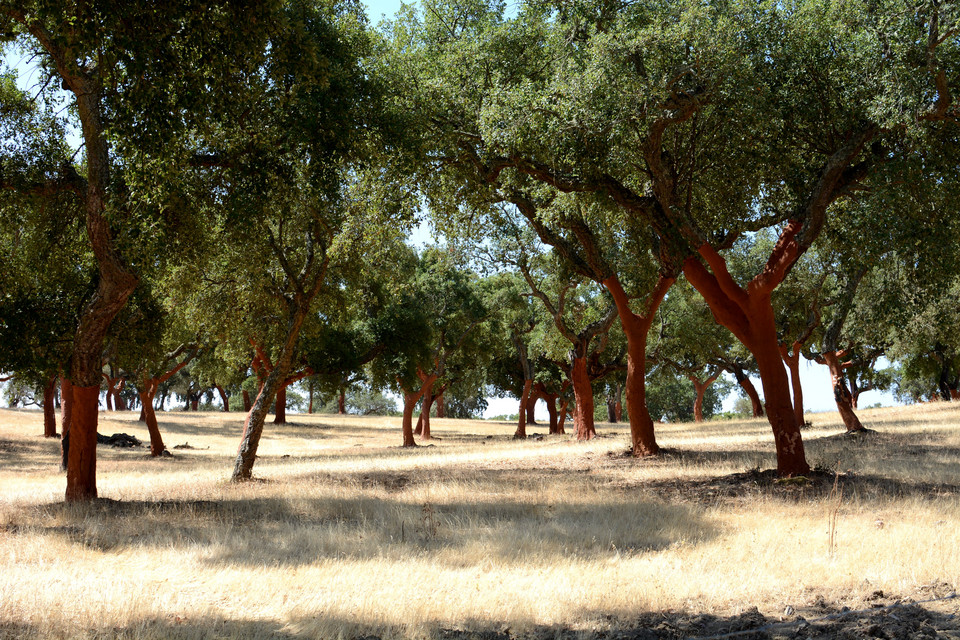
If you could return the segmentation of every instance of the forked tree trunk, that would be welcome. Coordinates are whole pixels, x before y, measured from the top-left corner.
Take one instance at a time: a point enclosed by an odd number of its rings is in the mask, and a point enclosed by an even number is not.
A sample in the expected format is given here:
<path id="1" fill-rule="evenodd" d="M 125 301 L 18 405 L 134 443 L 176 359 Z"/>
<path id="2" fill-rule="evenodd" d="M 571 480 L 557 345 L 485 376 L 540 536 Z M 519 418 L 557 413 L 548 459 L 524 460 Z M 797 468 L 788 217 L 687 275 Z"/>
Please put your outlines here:
<path id="1" fill-rule="evenodd" d="M 642 316 L 631 311 L 628 298 L 616 275 L 602 282 L 613 297 L 627 342 L 627 374 L 625 386 L 628 419 L 630 424 L 633 456 L 638 457 L 656 455 L 661 451 L 656 441 L 654 426 L 646 403 L 645 390 L 646 348 L 648 332 L 657 311 L 667 292 L 676 279 L 661 275 L 646 302 L 646 313 Z"/>
<path id="2" fill-rule="evenodd" d="M 802 346 L 801 342 L 794 342 L 792 346 L 792 354 L 785 344 L 779 345 L 782 358 L 790 373 L 791 385 L 793 393 L 793 400 L 794 410 L 798 424 L 803 425 L 805 421 L 804 417 L 803 398 L 802 388 L 800 378 L 800 354 Z"/>
<path id="3" fill-rule="evenodd" d="M 777 454 L 779 476 L 789 477 L 807 474 L 811 470 L 806 460 L 800 429 L 793 408 L 787 374 L 780 354 L 774 314 L 771 302 L 771 294 L 794 262 L 799 251 L 795 236 L 800 227 L 799 223 L 791 222 L 782 234 L 763 272 L 755 278 L 746 289 L 739 286 L 728 273 L 725 260 L 710 245 L 703 245 L 699 252 L 712 269 L 712 273 L 696 258 L 688 258 L 684 263 L 684 272 L 688 280 L 701 294 L 709 306 L 716 320 L 731 331 L 750 351 L 756 360 L 763 386 L 767 416 L 772 428 Z"/>
<path id="4" fill-rule="evenodd" d="M 533 381 L 529 378 L 525 380 L 519 404 L 518 419 L 518 425 L 514 435 L 514 439 L 525 439 L 527 436 L 526 432 L 527 416 L 527 404 L 530 397 L 530 392 Z"/>
<path id="5" fill-rule="evenodd" d="M 578 440 L 588 440 L 597 436 L 594 421 L 594 402 L 592 389 L 587 371 L 586 357 L 579 357 L 571 351 L 571 381 L 573 388 L 575 401 L 574 424 Z"/>
<path id="6" fill-rule="evenodd" d="M 274 424 L 286 424 L 286 392 L 287 384 L 281 384 L 276 394 L 275 409 L 274 411 L 275 415 Z"/>
<path id="7" fill-rule="evenodd" d="M 55 373 L 49 380 L 44 388 L 43 412 L 44 414 L 44 437 L 51 438 L 57 436 L 56 427 L 56 411 L 55 406 L 56 388 L 58 377 Z"/>
<path id="8" fill-rule="evenodd" d="M 847 387 L 843 371 L 843 367 L 839 360 L 840 354 L 836 351 L 830 351 L 822 353 L 821 358 L 830 370 L 831 380 L 835 400 L 847 432 L 863 431 L 864 427 L 854 412 L 852 397 Z"/>
<path id="9" fill-rule="evenodd" d="M 695 422 L 700 423 L 704 422 L 703 403 L 706 390 L 713 384 L 719 376 L 719 371 L 701 382 L 697 376 L 690 374 L 688 377 L 694 385 L 695 391 L 694 414 Z"/>
<path id="10" fill-rule="evenodd" d="M 67 470 L 70 436 L 70 429 L 72 421 L 73 398 L 72 385 L 67 377 L 62 375 L 60 376 L 61 396 L 61 466 L 63 471 Z"/>
<path id="11" fill-rule="evenodd" d="M 414 439 L 413 424 L 412 417 L 417 404 L 423 393 L 422 388 L 414 392 L 404 392 L 404 405 L 402 421 L 402 425 L 403 447 L 416 447 L 417 445 Z"/>

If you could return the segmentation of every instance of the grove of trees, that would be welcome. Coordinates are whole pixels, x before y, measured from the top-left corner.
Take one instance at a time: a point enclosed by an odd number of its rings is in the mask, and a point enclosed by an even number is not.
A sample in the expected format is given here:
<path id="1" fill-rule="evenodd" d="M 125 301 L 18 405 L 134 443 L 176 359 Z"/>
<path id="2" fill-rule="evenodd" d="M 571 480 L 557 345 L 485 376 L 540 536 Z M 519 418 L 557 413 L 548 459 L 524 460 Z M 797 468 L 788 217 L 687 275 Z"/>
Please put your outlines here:
<path id="1" fill-rule="evenodd" d="M 140 6 L 101 0 L 80 4 L 0 0 L 0 28 L 8 64 L 0 79 L 0 365 L 11 402 L 42 404 L 46 437 L 56 437 L 58 401 L 67 501 L 96 499 L 96 435 L 102 393 L 109 408 L 139 410 L 150 434 L 152 456 L 167 455 L 156 415 L 176 395 L 188 409 L 213 402 L 248 414 L 231 478 L 250 480 L 269 411 L 282 423 L 290 403 L 362 412 L 387 410 L 386 393 L 402 398 L 401 445 L 432 439 L 430 417 L 477 415 L 493 393 L 518 398 L 515 438 L 526 437 L 536 401 L 547 402 L 551 433 L 562 433 L 569 412 L 577 439 L 596 437 L 596 417 L 629 422 L 633 456 L 656 456 L 659 419 L 704 421 L 734 386 L 770 424 L 781 476 L 807 474 L 800 357 L 829 367 L 836 404 L 848 432 L 866 429 L 856 412 L 861 392 L 887 388 L 909 401 L 960 399 L 960 217 L 954 209 L 960 153 L 955 96 L 960 78 L 960 8 L 941 0 L 644 2 L 597 0 L 423 0 L 372 26 L 357 3 L 334 0 L 184 0 Z M 431 224 L 441 244 L 414 249 L 405 240 L 416 224 Z M 10 60 L 26 60 L 35 79 L 25 87 Z"/>

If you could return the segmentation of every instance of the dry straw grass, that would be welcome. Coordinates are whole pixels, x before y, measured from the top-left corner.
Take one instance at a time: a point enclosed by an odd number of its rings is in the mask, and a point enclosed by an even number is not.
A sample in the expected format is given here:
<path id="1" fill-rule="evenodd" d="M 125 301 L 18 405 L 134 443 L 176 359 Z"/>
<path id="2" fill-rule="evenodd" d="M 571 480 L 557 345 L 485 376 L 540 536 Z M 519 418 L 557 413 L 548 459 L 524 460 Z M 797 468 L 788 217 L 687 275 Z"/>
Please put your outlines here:
<path id="1" fill-rule="evenodd" d="M 515 443 L 510 424 L 436 419 L 432 428 L 443 440 L 415 450 L 400 450 L 399 419 L 293 415 L 291 426 L 268 426 L 255 471 L 260 481 L 239 486 L 226 482 L 243 423 L 241 414 L 162 414 L 160 423 L 168 445 L 191 444 L 172 458 L 150 459 L 144 450 L 99 449 L 99 487 L 102 500 L 90 505 L 62 505 L 64 479 L 57 467 L 57 442 L 42 439 L 38 413 L 0 410 L 0 637 L 51 638 L 350 637 L 432 637 L 439 629 L 494 630 L 571 629 L 589 631 L 628 625 L 644 612 L 670 610 L 732 615 L 751 605 L 772 615 L 823 600 L 855 606 L 877 590 L 905 596 L 960 583 L 960 454 L 960 410 L 945 404 L 862 412 L 865 423 L 881 433 L 861 440 L 834 437 L 841 427 L 836 414 L 816 414 L 806 436 L 809 460 L 823 470 L 808 482 L 778 483 L 757 470 L 774 466 L 771 434 L 765 421 L 662 425 L 659 438 L 668 453 L 656 460 L 635 461 L 623 455 L 629 439 L 626 425 L 600 425 L 601 439 L 579 444 L 561 436 Z M 100 432 L 148 436 L 132 414 L 102 414 Z M 842 498 L 830 492 L 838 469 Z"/>

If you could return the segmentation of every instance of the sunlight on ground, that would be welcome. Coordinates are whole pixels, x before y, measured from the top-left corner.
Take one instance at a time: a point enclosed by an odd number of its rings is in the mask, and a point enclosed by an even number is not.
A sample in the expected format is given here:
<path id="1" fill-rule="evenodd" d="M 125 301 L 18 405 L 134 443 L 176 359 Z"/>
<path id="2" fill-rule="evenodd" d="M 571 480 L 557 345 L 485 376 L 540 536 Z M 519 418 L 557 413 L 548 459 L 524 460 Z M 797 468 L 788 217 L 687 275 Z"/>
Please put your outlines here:
<path id="1" fill-rule="evenodd" d="M 160 428 L 175 457 L 151 460 L 144 449 L 99 448 L 99 501 L 89 505 L 62 505 L 65 481 L 58 469 L 58 441 L 44 440 L 38 412 L 0 411 L 0 637 L 257 637 L 266 635 L 431 637 L 439 628 L 513 630 L 558 626 L 589 631 L 621 626 L 647 611 L 684 610 L 729 615 L 751 605 L 773 614 L 822 599 L 854 605 L 878 590 L 913 597 L 929 588 L 960 583 L 960 410 L 949 404 L 862 411 L 863 422 L 881 433 L 859 440 L 839 437 L 839 416 L 817 413 L 805 435 L 808 460 L 821 469 L 819 483 L 762 484 L 762 470 L 775 466 L 770 429 L 764 420 L 659 425 L 658 439 L 666 454 L 650 461 L 628 458 L 629 427 L 599 424 L 600 439 L 581 444 L 561 435 L 514 442 L 511 424 L 479 421 L 432 420 L 432 431 L 442 439 L 412 450 L 400 449 L 399 419 L 293 415 L 293 425 L 268 425 L 254 472 L 259 481 L 235 486 L 228 481 L 244 418 L 241 414 L 161 413 Z M 148 436 L 133 414 L 101 414 L 100 432 Z"/>

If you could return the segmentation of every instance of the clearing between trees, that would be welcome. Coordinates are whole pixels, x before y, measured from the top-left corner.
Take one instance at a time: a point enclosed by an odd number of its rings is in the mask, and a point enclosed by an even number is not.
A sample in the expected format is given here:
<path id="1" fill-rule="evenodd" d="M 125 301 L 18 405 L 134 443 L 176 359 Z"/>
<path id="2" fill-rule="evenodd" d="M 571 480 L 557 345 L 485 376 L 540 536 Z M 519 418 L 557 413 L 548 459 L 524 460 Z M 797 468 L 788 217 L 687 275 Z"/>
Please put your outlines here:
<path id="1" fill-rule="evenodd" d="M 863 423 L 878 433 L 848 437 L 838 414 L 814 414 L 804 437 L 813 471 L 808 477 L 778 480 L 770 425 L 764 420 L 659 425 L 662 456 L 640 460 L 629 457 L 629 426 L 598 424 L 599 439 L 579 443 L 567 436 L 546 436 L 544 425 L 530 425 L 526 442 L 512 440 L 515 424 L 435 419 L 434 446 L 401 449 L 400 418 L 292 415 L 292 424 L 268 428 L 258 452 L 257 483 L 228 482 L 245 414 L 164 413 L 157 417 L 174 457 L 150 458 L 148 448 L 99 448 L 99 500 L 64 504 L 58 441 L 43 438 L 41 413 L 0 409 L 0 638 L 517 638 L 960 638 L 960 601 L 953 596 L 960 574 L 960 409 L 953 402 L 863 411 Z M 149 441 L 135 413 L 100 414 L 100 433 L 127 433 Z"/>

